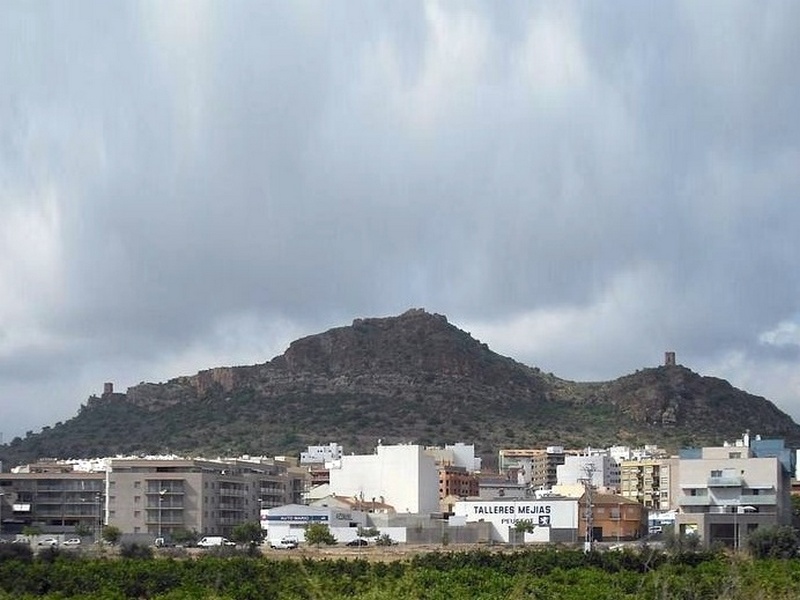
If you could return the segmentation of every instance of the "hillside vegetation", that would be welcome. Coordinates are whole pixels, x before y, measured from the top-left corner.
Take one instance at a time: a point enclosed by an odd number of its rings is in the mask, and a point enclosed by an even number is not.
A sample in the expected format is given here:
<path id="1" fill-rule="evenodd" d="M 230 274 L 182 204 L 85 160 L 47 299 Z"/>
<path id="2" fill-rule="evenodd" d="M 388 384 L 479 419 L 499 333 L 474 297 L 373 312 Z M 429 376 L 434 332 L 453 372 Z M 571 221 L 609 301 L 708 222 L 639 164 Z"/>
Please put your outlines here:
<path id="1" fill-rule="evenodd" d="M 0 447 L 0 456 L 8 465 L 41 457 L 75 457 L 166 452 L 208 456 L 241 454 L 266 455 L 297 454 L 308 445 L 337 441 L 349 452 L 372 451 L 379 438 L 385 443 L 413 442 L 423 444 L 474 443 L 479 453 L 491 462 L 499 448 L 557 444 L 572 447 L 657 443 L 670 448 L 734 439 L 746 430 L 800 444 L 800 427 L 769 401 L 737 389 L 724 380 L 699 375 L 680 365 L 648 368 L 612 381 L 587 383 L 564 380 L 495 353 L 441 316 L 414 309 L 396 317 L 365 319 L 293 342 L 283 355 L 254 366 L 219 367 L 160 383 L 143 383 L 126 391 L 91 397 L 74 418 Z"/>

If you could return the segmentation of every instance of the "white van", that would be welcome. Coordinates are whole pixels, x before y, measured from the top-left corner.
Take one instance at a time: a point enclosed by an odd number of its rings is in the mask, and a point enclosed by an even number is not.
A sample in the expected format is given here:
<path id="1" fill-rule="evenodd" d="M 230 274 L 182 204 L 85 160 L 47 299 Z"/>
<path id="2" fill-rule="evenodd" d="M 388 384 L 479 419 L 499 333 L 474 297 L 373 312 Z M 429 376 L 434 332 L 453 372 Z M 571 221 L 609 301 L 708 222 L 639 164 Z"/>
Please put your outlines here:
<path id="1" fill-rule="evenodd" d="M 222 546 L 232 546 L 236 544 L 230 541 L 225 538 L 221 536 L 206 536 L 197 542 L 197 546 L 202 548 L 206 548 Z"/>

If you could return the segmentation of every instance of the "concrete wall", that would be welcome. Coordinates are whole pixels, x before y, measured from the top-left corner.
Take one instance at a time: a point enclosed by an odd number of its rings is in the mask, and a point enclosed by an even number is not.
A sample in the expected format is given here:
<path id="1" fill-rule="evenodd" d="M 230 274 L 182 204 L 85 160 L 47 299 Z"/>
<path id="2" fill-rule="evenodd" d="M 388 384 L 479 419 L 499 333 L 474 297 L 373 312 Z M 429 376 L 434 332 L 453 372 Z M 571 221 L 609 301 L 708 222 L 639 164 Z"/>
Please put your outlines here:
<path id="1" fill-rule="evenodd" d="M 343 456 L 340 467 L 330 469 L 330 490 L 332 494 L 362 498 L 366 501 L 382 501 L 394 507 L 397 512 L 420 513 L 430 513 L 438 511 L 438 472 L 433 457 L 427 454 L 421 446 L 413 445 L 399 445 L 395 446 L 378 446 L 376 454 Z"/>

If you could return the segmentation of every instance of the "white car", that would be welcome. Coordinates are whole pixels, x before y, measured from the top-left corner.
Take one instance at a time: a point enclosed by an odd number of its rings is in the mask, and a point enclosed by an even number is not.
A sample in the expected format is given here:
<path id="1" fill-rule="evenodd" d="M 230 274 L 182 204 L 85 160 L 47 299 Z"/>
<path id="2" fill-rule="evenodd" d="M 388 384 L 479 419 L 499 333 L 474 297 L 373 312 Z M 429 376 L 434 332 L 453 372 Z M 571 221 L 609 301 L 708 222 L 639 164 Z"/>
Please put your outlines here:
<path id="1" fill-rule="evenodd" d="M 71 538 L 66 540 L 65 540 L 62 545 L 64 546 L 68 546 L 72 547 L 81 545 L 81 539 L 79 538 Z"/>
<path id="2" fill-rule="evenodd" d="M 59 542 L 57 538 L 51 537 L 40 539 L 37 543 L 38 546 L 55 547 L 59 547 Z"/>
<path id="3" fill-rule="evenodd" d="M 299 543 L 297 538 L 290 536 L 286 536 L 278 540 L 270 540 L 269 544 L 271 548 L 276 549 L 293 549 L 298 547 Z"/>

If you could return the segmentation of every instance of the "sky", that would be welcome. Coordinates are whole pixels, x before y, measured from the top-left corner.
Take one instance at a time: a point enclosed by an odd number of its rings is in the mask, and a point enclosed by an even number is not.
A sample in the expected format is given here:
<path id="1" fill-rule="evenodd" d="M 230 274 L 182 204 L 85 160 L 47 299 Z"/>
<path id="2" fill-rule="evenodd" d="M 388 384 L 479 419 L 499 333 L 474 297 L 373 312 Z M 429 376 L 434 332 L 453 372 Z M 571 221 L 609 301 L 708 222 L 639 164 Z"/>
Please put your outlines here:
<path id="1" fill-rule="evenodd" d="M 797 1 L 431 2 L 364 1 L 18 2 L 0 2 L 0 431 L 5 442 L 75 416 L 82 403 L 109 380 L 119 392 L 142 381 L 161 381 L 216 366 L 260 363 L 282 353 L 292 340 L 366 317 L 393 316 L 415 306 L 439 313 L 500 353 L 570 380 L 607 380 L 662 363 L 665 350 L 675 351 L 680 364 L 768 398 L 797 419 L 800 414 L 800 7 Z"/>

